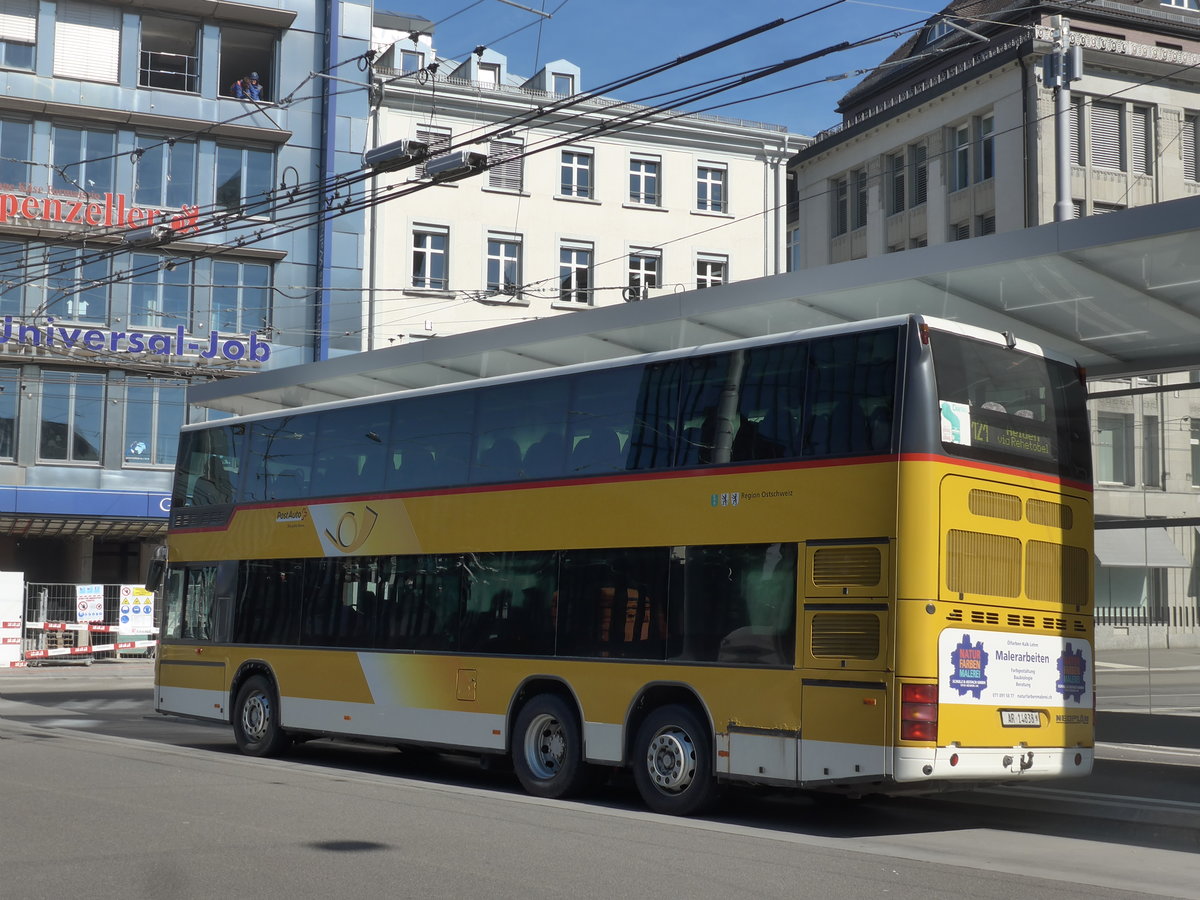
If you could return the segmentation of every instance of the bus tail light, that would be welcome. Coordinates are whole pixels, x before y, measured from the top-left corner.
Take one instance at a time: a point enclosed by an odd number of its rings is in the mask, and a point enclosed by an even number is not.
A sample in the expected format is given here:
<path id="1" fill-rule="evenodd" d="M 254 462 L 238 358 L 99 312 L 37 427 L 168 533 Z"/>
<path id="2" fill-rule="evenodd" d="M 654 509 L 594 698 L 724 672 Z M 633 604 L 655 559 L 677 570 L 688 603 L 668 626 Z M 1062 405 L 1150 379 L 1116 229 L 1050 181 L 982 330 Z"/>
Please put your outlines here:
<path id="1" fill-rule="evenodd" d="M 937 741 L 938 700 L 938 686 L 928 684 L 903 684 L 901 690 L 901 727 L 900 736 L 902 740 L 921 741 Z"/>

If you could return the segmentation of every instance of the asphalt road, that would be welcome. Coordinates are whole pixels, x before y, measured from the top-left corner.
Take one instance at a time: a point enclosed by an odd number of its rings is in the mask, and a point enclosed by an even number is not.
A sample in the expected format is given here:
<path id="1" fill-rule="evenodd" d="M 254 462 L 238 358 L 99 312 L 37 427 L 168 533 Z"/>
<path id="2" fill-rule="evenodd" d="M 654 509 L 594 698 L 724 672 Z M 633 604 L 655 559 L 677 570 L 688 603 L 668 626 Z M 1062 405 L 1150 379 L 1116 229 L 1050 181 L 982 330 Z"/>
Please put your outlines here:
<path id="1" fill-rule="evenodd" d="M 97 664 L 89 669 L 32 669 L 0 673 L 0 892 L 21 897 L 322 897 L 361 894 L 407 897 L 623 897 L 628 896 L 886 898 L 1200 897 L 1200 805 L 1184 797 L 1200 795 L 1199 769 L 1190 764 L 1105 758 L 1094 775 L 1107 783 L 1063 782 L 1045 794 L 1009 791 L 829 805 L 798 794 L 730 791 L 716 815 L 691 821 L 645 813 L 627 779 L 617 779 L 586 802 L 545 801 L 523 795 L 511 775 L 451 757 L 414 758 L 396 751 L 320 741 L 302 745 L 286 760 L 256 760 L 238 755 L 228 728 L 157 716 L 151 711 L 149 663 Z"/>

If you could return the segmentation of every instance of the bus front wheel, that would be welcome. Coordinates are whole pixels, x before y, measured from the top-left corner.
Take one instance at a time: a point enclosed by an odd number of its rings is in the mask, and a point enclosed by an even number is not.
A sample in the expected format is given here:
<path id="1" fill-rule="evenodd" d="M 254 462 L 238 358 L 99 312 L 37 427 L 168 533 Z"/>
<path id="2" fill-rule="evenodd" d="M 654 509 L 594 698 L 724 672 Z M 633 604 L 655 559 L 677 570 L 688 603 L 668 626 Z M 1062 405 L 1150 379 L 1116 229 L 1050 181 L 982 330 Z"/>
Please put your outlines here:
<path id="1" fill-rule="evenodd" d="M 716 800 L 717 788 L 713 765 L 713 741 L 708 729 L 690 709 L 681 705 L 668 705 L 652 711 L 639 728 L 633 755 L 633 772 L 635 783 L 646 805 L 654 812 L 682 816 L 695 815 L 707 809 Z"/>
<path id="2" fill-rule="evenodd" d="M 277 755 L 285 750 L 292 742 L 280 726 L 278 697 L 271 682 L 263 675 L 253 675 L 244 682 L 238 692 L 234 710 L 233 721 L 235 739 L 240 751 L 247 755 L 262 757 Z"/>
<path id="3" fill-rule="evenodd" d="M 583 760 L 581 731 L 577 715 L 568 703 L 556 695 L 544 694 L 533 698 L 521 711 L 516 720 L 513 737 L 512 757 L 515 771 L 521 784 L 528 793 L 542 798 L 560 798 L 579 793 L 588 782 L 588 766 Z"/>

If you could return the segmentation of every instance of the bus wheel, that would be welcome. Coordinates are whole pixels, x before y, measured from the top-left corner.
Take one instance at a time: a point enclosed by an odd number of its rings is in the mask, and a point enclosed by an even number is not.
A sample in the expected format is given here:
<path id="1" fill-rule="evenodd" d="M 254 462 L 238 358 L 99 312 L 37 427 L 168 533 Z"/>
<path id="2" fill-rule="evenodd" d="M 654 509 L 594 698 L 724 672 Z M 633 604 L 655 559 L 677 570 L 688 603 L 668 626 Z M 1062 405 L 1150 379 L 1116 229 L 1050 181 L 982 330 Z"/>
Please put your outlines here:
<path id="1" fill-rule="evenodd" d="M 280 726 L 278 701 L 271 682 L 262 675 L 253 675 L 245 681 L 238 692 L 234 710 L 233 726 L 236 743 L 245 755 L 264 757 L 278 755 L 292 743 L 289 737 Z"/>
<path id="2" fill-rule="evenodd" d="M 691 710 L 681 705 L 668 705 L 652 711 L 639 728 L 633 755 L 633 774 L 638 790 L 647 806 L 654 812 L 684 816 L 700 813 L 712 804 L 717 795 L 717 784 L 714 776 L 712 739 L 709 731 Z"/>
<path id="3" fill-rule="evenodd" d="M 588 784 L 589 768 L 582 758 L 582 739 L 578 718 L 569 704 L 557 696 L 545 694 L 534 697 L 522 710 L 516 720 L 513 737 L 512 758 L 518 779 L 526 791 L 535 796 L 547 798 L 563 798 L 579 792 Z"/>

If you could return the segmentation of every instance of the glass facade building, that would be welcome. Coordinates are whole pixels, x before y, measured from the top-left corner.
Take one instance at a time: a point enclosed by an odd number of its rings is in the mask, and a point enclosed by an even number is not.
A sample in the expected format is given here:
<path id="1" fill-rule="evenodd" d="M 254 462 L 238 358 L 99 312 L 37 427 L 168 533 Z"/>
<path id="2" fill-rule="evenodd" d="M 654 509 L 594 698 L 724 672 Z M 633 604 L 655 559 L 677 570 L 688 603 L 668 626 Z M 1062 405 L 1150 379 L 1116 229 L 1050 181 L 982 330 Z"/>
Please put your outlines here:
<path id="1" fill-rule="evenodd" d="M 352 198 L 356 189 L 335 175 L 359 170 L 368 108 L 368 67 L 332 72 L 336 65 L 369 49 L 372 4 L 336 0 L 202 4 L 0 0 L 0 317 L 0 570 L 21 571 L 30 582 L 137 582 L 165 530 L 179 427 L 213 413 L 185 404 L 187 386 L 199 381 L 316 360 L 360 349 L 363 213 L 347 206 L 329 216 L 329 193 Z M 257 74 L 257 94 L 238 87 L 251 72 Z M 313 65 L 343 81 L 313 77 Z"/>

